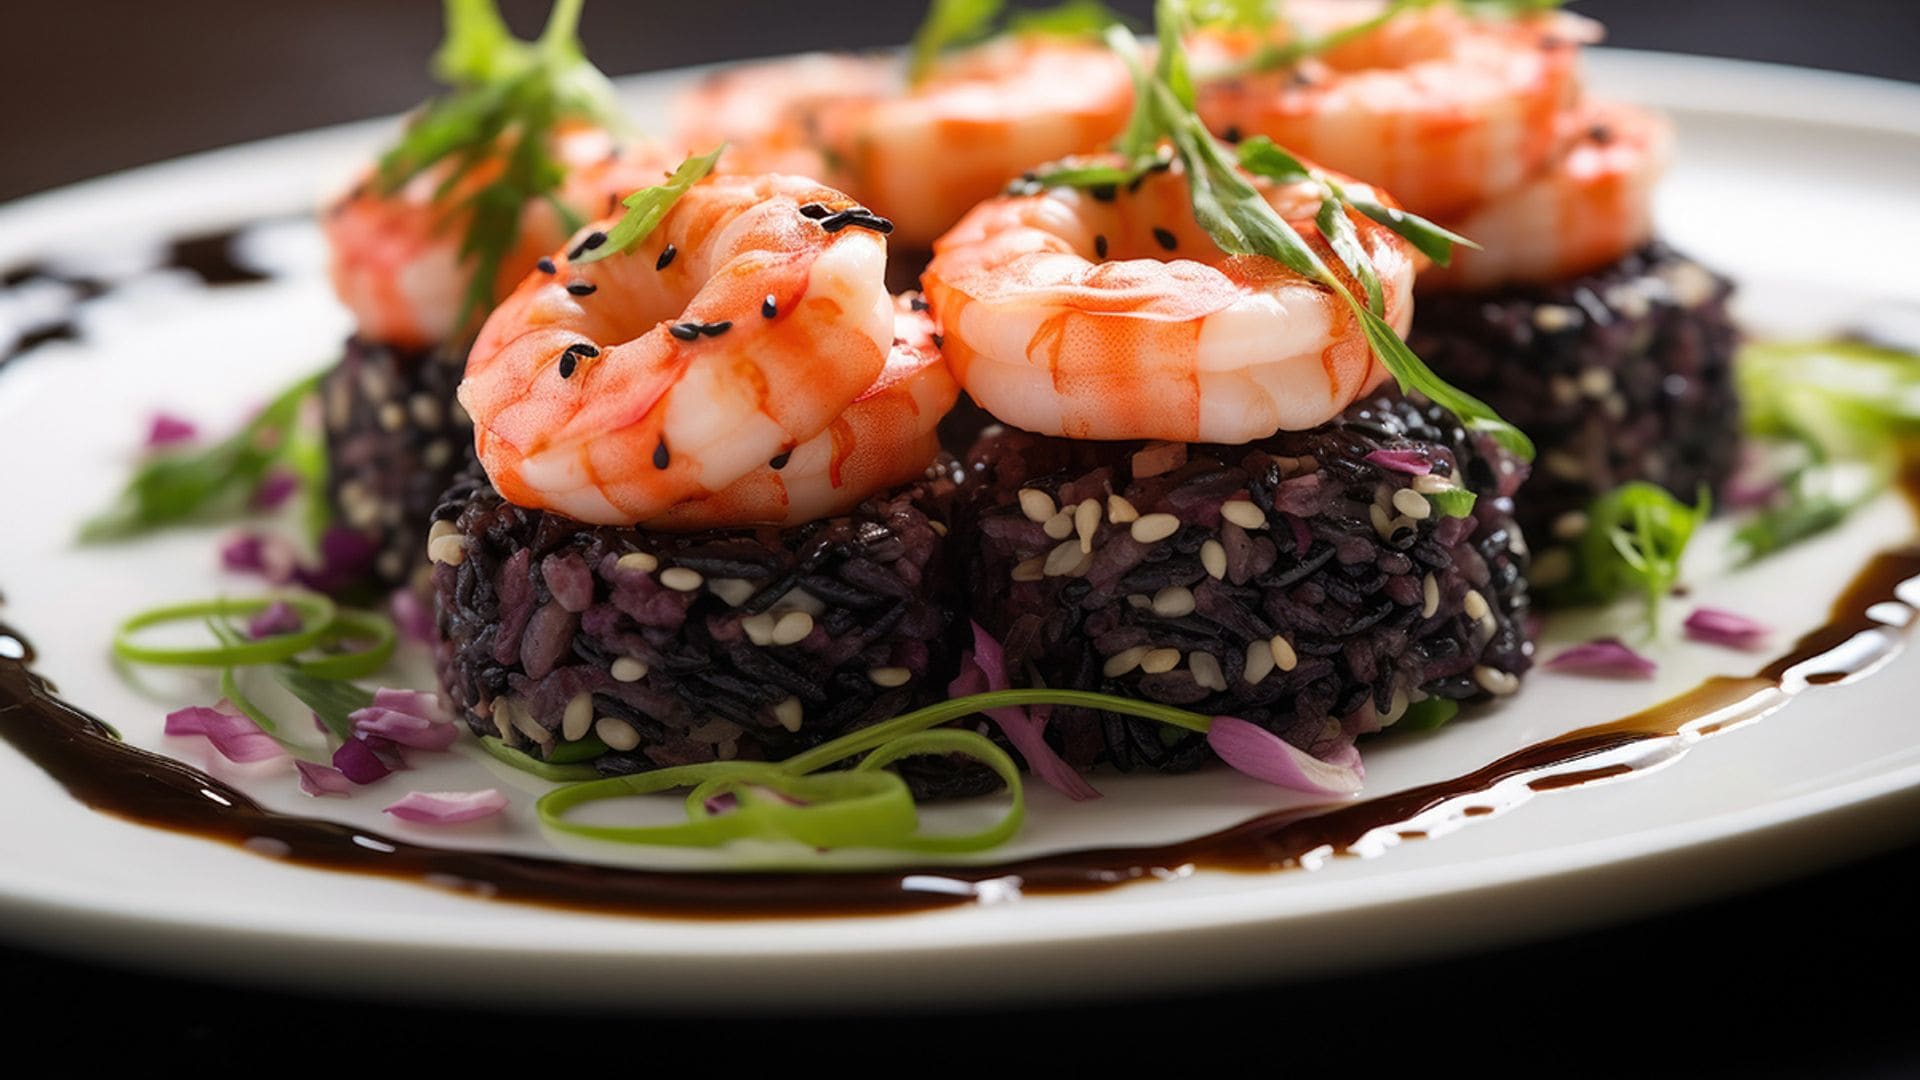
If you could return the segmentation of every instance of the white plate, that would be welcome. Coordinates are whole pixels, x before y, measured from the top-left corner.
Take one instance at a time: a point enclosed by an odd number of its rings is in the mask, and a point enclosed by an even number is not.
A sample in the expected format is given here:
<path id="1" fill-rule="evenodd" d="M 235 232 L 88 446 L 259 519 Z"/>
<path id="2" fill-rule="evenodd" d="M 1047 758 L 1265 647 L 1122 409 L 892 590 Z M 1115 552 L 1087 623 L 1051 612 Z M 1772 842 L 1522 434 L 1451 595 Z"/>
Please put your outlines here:
<path id="1" fill-rule="evenodd" d="M 1299 975 L 1422 956 L 1616 919 L 1815 867 L 1916 831 L 1920 754 L 1908 717 L 1920 684 L 1920 658 L 1902 657 L 1871 679 L 1806 695 L 1775 717 L 1701 744 L 1671 766 L 1626 782 L 1591 784 L 1483 817 L 1432 824 L 1450 834 L 1296 872 L 1244 875 L 1206 872 L 1069 897 L 1032 896 L 911 915 L 703 922 L 585 914 L 474 899 L 399 881 L 308 869 L 87 811 L 12 749 L 0 749 L 0 929 L 22 941 L 126 962 L 366 993 L 419 993 L 500 1003 L 762 1004 L 797 1007 L 1078 997 Z M 81 343 L 55 343 L 0 373 L 0 461 L 6 465 L 0 559 L 5 618 L 34 637 L 45 674 L 139 745 L 162 749 L 225 777 L 276 808 L 329 816 L 426 843 L 553 853 L 519 797 L 504 823 L 436 833 L 380 817 L 382 798 L 307 802 L 284 773 L 223 770 L 199 745 L 158 735 L 165 704 L 141 696 L 111 672 L 105 645 L 116 620 L 145 605 L 248 587 L 214 568 L 213 533 L 178 533 L 123 548 L 75 549 L 73 524 L 116 488 L 152 409 L 171 408 L 221 428 L 292 375 L 322 364 L 347 327 L 323 285 L 313 230 L 298 223 L 277 231 L 261 255 L 287 272 L 270 284 L 202 292 L 157 279 L 92 309 Z M 1920 281 L 1904 262 L 1920 240 L 1920 88 L 1750 64 L 1603 51 L 1593 57 L 1599 89 L 1670 108 L 1680 123 L 1682 153 L 1661 193 L 1664 231 L 1676 244 L 1741 278 L 1743 317 L 1764 332 L 1815 333 L 1882 301 L 1920 303 Z M 366 124 L 235 148 L 79 186 L 0 208 L 0 267 L 61 251 L 79 257 L 140 250 L 145 239 L 304 210 L 392 129 Z M 1540 739 L 1625 714 L 1716 673 L 1749 673 L 1754 658 L 1679 641 L 1671 630 L 1658 683 L 1631 685 L 1536 674 L 1516 700 L 1430 735 L 1391 738 L 1367 747 L 1370 796 L 1459 775 Z M 1082 807 L 1036 791 L 1030 827 L 1008 854 L 1173 840 L 1227 825 L 1279 804 L 1271 790 L 1214 772 L 1188 778 L 1098 778 L 1107 800 Z M 1773 621 L 1782 646 L 1814 624 L 1865 556 L 1913 533 L 1906 510 L 1890 498 L 1833 535 L 1732 576 L 1712 565 L 1723 530 L 1700 540 L 1695 597 Z M 534 788 L 521 776 L 460 756 L 387 786 Z M 640 117 L 659 118 L 666 95 L 688 75 L 667 73 L 627 82 Z M 1624 621 L 1618 613 L 1555 622 L 1544 651 Z M 576 856 L 631 861 L 658 856 L 568 848 Z"/>

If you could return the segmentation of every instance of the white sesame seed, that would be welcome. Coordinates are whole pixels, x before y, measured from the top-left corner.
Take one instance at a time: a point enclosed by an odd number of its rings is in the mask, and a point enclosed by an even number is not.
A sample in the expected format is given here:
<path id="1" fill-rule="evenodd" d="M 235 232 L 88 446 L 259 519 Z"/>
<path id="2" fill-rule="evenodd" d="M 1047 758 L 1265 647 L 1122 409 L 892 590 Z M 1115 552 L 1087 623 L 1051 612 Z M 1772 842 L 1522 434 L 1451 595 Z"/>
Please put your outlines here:
<path id="1" fill-rule="evenodd" d="M 1223 691 L 1228 688 L 1223 671 L 1217 659 L 1211 653 L 1196 651 L 1189 654 L 1188 662 L 1194 678 L 1199 685 L 1217 691 Z"/>
<path id="2" fill-rule="evenodd" d="M 1410 706 L 1410 698 L 1406 689 L 1402 687 L 1396 689 L 1385 714 L 1381 715 L 1379 719 L 1384 726 L 1393 724 L 1403 717 Z"/>
<path id="3" fill-rule="evenodd" d="M 1148 646 L 1136 646 L 1121 651 L 1106 659 L 1102 669 L 1103 676 L 1107 678 L 1116 678 L 1126 674 L 1138 666 L 1150 650 Z"/>
<path id="4" fill-rule="evenodd" d="M 429 469 L 438 469 L 443 467 L 452 460 L 453 452 L 453 446 L 449 441 L 443 439 L 430 442 L 423 454 L 423 462 Z"/>
<path id="5" fill-rule="evenodd" d="M 1235 499 L 1224 502 L 1221 506 L 1220 511 L 1223 518 L 1245 529 L 1255 530 L 1267 527 L 1267 519 L 1265 513 L 1251 501 Z"/>
<path id="6" fill-rule="evenodd" d="M 1083 554 L 1077 542 L 1069 540 L 1062 542 L 1049 552 L 1042 567 L 1044 576 L 1053 577 L 1069 574 L 1080 561 Z"/>
<path id="7" fill-rule="evenodd" d="M 520 707 L 513 710 L 511 717 L 514 727 L 529 739 L 544 746 L 553 742 L 553 733 L 541 725 L 526 708 Z"/>
<path id="8" fill-rule="evenodd" d="M 1490 615 L 1490 608 L 1484 596 L 1477 590 L 1469 590 L 1464 597 L 1463 610 L 1469 618 L 1478 621 Z"/>
<path id="9" fill-rule="evenodd" d="M 459 534 L 459 529 L 453 521 L 444 519 L 433 522 L 430 528 L 428 539 L 429 545 L 433 541 L 445 536 Z"/>
<path id="10" fill-rule="evenodd" d="M 1130 523 L 1138 519 L 1140 515 L 1131 502 L 1122 496 L 1116 494 L 1108 496 L 1108 519 L 1115 524 L 1125 524 Z"/>
<path id="11" fill-rule="evenodd" d="M 1126 597 L 1127 603 L 1132 607 L 1143 610 L 1151 608 L 1152 601 L 1151 597 L 1141 593 L 1132 593 Z"/>
<path id="12" fill-rule="evenodd" d="M 1384 539 L 1390 538 L 1392 526 L 1387 511 L 1378 502 L 1369 504 L 1369 512 L 1372 525 L 1377 534 Z"/>
<path id="13" fill-rule="evenodd" d="M 791 732 L 797 732 L 801 727 L 804 713 L 802 704 L 798 698 L 790 695 L 773 706 L 774 717 L 782 727 Z"/>
<path id="14" fill-rule="evenodd" d="M 1423 593 L 1422 618 L 1432 618 L 1437 612 L 1440 601 L 1440 595 L 1437 580 L 1431 572 L 1424 576 L 1422 587 Z"/>
<path id="15" fill-rule="evenodd" d="M 1068 510 L 1061 510 L 1045 521 L 1042 526 L 1044 533 L 1052 540 L 1064 540 L 1073 534 L 1074 522 L 1073 516 Z"/>
<path id="16" fill-rule="evenodd" d="M 500 738 L 511 744 L 515 741 L 515 730 L 512 723 L 512 708 L 511 699 L 502 698 L 494 701 L 488 713 Z"/>
<path id="17" fill-rule="evenodd" d="M 1395 492 L 1392 499 L 1394 508 L 1412 520 L 1417 521 L 1428 519 L 1432 512 L 1432 504 L 1423 496 L 1410 488 L 1402 488 Z"/>
<path id="18" fill-rule="evenodd" d="M 575 695 L 569 702 L 563 714 L 562 735 L 568 741 L 576 741 L 585 737 L 590 730 L 594 720 L 592 695 L 584 692 Z"/>
<path id="19" fill-rule="evenodd" d="M 600 739 L 610 748 L 617 751 L 627 751 L 635 749 L 639 744 L 640 738 L 636 729 L 624 720 L 610 716 L 601 716 L 595 723 L 594 730 Z"/>
<path id="20" fill-rule="evenodd" d="M 930 519 L 928 522 L 929 527 L 936 535 L 944 537 L 949 534 L 948 526 L 942 522 Z"/>
<path id="21" fill-rule="evenodd" d="M 616 563 L 616 568 L 625 571 L 634 571 L 650 573 L 658 568 L 658 560 L 654 555 L 644 552 L 632 552 L 620 556 Z"/>
<path id="22" fill-rule="evenodd" d="M 1535 308 L 1531 318 L 1535 327 L 1544 332 L 1552 333 L 1564 330 L 1576 324 L 1582 316 L 1578 309 L 1562 305 L 1544 304 Z"/>
<path id="23" fill-rule="evenodd" d="M 1420 494 L 1427 495 L 1453 490 L 1457 485 L 1453 478 L 1432 473 L 1414 477 L 1412 481 L 1412 489 Z"/>
<path id="24" fill-rule="evenodd" d="M 708 582 L 708 589 L 730 606 L 736 607 L 743 603 L 757 591 L 756 586 L 747 580 L 738 578 L 715 578 Z"/>
<path id="25" fill-rule="evenodd" d="M 793 645 L 805 639 L 814 630 L 814 618 L 804 611 L 789 611 L 779 617 L 771 633 L 771 644 L 779 646 Z"/>
<path id="26" fill-rule="evenodd" d="M 405 427 L 407 422 L 407 413 L 405 408 L 396 402 L 389 401 L 381 406 L 378 412 L 378 422 L 383 429 L 391 432 L 398 431 Z"/>
<path id="27" fill-rule="evenodd" d="M 1176 649 L 1170 648 L 1150 649 L 1141 659 L 1140 668 L 1145 674 L 1158 674 L 1171 671 L 1180 664 L 1182 654 Z"/>
<path id="28" fill-rule="evenodd" d="M 1074 512 L 1074 526 L 1083 552 L 1092 552 L 1093 539 L 1101 521 L 1101 506 L 1096 500 L 1090 498 L 1082 501 Z"/>
<path id="29" fill-rule="evenodd" d="M 1163 588 L 1154 595 L 1151 608 L 1155 615 L 1165 618 L 1179 618 L 1190 614 L 1194 611 L 1196 604 L 1192 591 L 1186 587 L 1174 585 Z"/>
<path id="30" fill-rule="evenodd" d="M 1561 540 L 1573 540 L 1582 536 L 1587 530 L 1589 523 L 1589 516 L 1582 511 L 1574 510 L 1559 515 L 1552 524 L 1551 531 L 1554 538 Z"/>
<path id="31" fill-rule="evenodd" d="M 878 667 L 869 670 L 869 679 L 876 685 L 888 688 L 899 687 L 910 681 L 912 674 L 909 669 L 902 667 Z"/>
<path id="32" fill-rule="evenodd" d="M 1488 692 L 1497 696 L 1509 695 L 1517 691 L 1519 684 L 1518 676 L 1484 665 L 1474 667 L 1475 682 Z"/>
<path id="33" fill-rule="evenodd" d="M 1041 580 L 1044 576 L 1045 558 L 1036 556 L 1025 560 L 1013 567 L 1010 578 L 1017 582 L 1029 582 Z"/>
<path id="34" fill-rule="evenodd" d="M 1551 548 L 1534 559 L 1528 575 L 1530 584 L 1539 588 L 1546 588 L 1563 583 L 1571 577 L 1574 567 L 1571 554 L 1563 548 Z"/>
<path id="35" fill-rule="evenodd" d="M 1019 504 L 1026 517 L 1033 522 L 1043 524 L 1057 512 L 1057 507 L 1053 498 L 1045 492 L 1032 488 L 1023 488 L 1018 493 Z"/>
<path id="36" fill-rule="evenodd" d="M 409 411 L 415 424 L 428 431 L 436 430 L 441 426 L 443 419 L 443 412 L 437 399 L 429 394 L 416 392 L 409 400 Z"/>
<path id="37" fill-rule="evenodd" d="M 773 632 L 778 617 L 767 613 L 760 613 L 743 618 L 741 625 L 743 631 L 753 645 L 764 647 L 771 644 Z"/>
<path id="38" fill-rule="evenodd" d="M 1246 649 L 1242 678 L 1249 684 L 1256 685 L 1265 679 L 1275 668 L 1274 652 L 1267 641 L 1254 641 L 1249 643 Z"/>
<path id="39" fill-rule="evenodd" d="M 387 578 L 392 579 L 400 577 L 405 569 L 405 560 L 398 550 L 388 550 L 380 555 L 376 562 L 377 571 Z"/>
<path id="40" fill-rule="evenodd" d="M 689 592 L 699 589 L 706 579 L 698 572 L 687 567 L 671 567 L 659 572 L 660 584 L 676 591 Z"/>
<path id="41" fill-rule="evenodd" d="M 428 558 L 435 563 L 443 563 L 457 566 L 464 562 L 466 555 L 466 538 L 460 535 L 445 535 L 428 543 Z"/>
<path id="42" fill-rule="evenodd" d="M 1595 399 L 1601 399 L 1613 391 L 1615 379 L 1613 375 L 1608 369 L 1595 367 L 1582 370 L 1576 379 L 1577 385 L 1585 396 Z"/>
<path id="43" fill-rule="evenodd" d="M 1563 450 L 1554 450 L 1541 455 L 1540 464 L 1547 474 L 1561 479 L 1580 480 L 1585 479 L 1585 470 L 1580 460 Z"/>
<path id="44" fill-rule="evenodd" d="M 1218 540 L 1210 539 L 1203 543 L 1200 552 L 1202 566 L 1210 576 L 1217 580 L 1224 578 L 1227 571 L 1227 556 L 1223 545 Z"/>
<path id="45" fill-rule="evenodd" d="M 1130 528 L 1131 539 L 1139 543 L 1155 543 L 1171 536 L 1180 529 L 1180 520 L 1172 514 L 1164 513 L 1154 513 L 1140 517 L 1132 522 Z"/>
<path id="46" fill-rule="evenodd" d="M 610 667 L 610 674 L 618 682 L 634 682 L 644 677 L 649 672 L 649 667 L 644 661 L 631 657 L 619 657 L 613 661 Z"/>
<path id="47" fill-rule="evenodd" d="M 1271 653 L 1276 666 L 1283 672 L 1289 672 L 1295 669 L 1298 663 L 1297 653 L 1289 641 L 1283 635 L 1275 635 L 1268 642 Z"/>

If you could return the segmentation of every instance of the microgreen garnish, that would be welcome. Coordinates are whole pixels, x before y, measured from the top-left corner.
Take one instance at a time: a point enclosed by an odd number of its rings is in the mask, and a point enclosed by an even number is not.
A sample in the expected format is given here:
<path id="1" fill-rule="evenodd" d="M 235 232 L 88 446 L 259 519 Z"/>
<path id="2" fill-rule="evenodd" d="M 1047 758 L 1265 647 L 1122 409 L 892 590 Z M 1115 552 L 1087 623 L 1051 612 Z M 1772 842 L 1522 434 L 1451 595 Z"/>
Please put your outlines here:
<path id="1" fill-rule="evenodd" d="M 1589 525 L 1576 546 L 1577 575 L 1560 588 L 1564 599 L 1574 602 L 1600 602 L 1636 593 L 1645 597 L 1648 629 L 1654 628 L 1660 603 L 1679 580 L 1682 557 L 1695 530 L 1710 514 L 1710 499 L 1703 489 L 1696 505 L 1690 507 L 1662 487 L 1643 481 L 1632 481 L 1597 497 L 1588 510 Z"/>
<path id="2" fill-rule="evenodd" d="M 591 263 L 626 250 L 647 238 L 683 194 L 711 172 L 726 147 L 723 143 L 707 154 L 687 157 L 663 184 L 644 188 L 629 195 L 622 202 L 628 211 L 601 243 L 585 251 L 572 261 L 577 264 Z"/>
<path id="3" fill-rule="evenodd" d="M 1246 58 L 1205 74 L 1210 79 L 1290 68 L 1311 57 L 1320 55 L 1372 33 L 1408 13 L 1450 3 L 1480 18 L 1519 18 L 1559 9 L 1565 0 L 1392 0 L 1372 16 L 1321 34 L 1308 33 L 1294 24 L 1283 41 L 1266 43 Z M 1190 6 L 1194 25 L 1213 25 L 1244 29 L 1268 29 L 1285 20 L 1284 5 L 1267 0 L 1196 0 Z"/>
<path id="4" fill-rule="evenodd" d="M 299 477 L 308 494 L 308 513 L 316 533 L 324 523 L 324 497 L 326 460 L 316 436 L 304 431 L 300 422 L 303 406 L 314 394 L 321 377 L 318 373 L 302 378 L 275 397 L 233 436 L 205 448 L 161 451 L 139 466 L 111 507 L 82 524 L 81 542 L 120 540 L 177 524 L 220 520 L 246 513 L 257 491 L 275 467 L 288 468 Z"/>
<path id="5" fill-rule="evenodd" d="M 1130 34 L 1116 28 L 1108 29 L 1107 40 L 1129 65 L 1136 89 L 1135 110 L 1116 147 L 1136 172 L 1158 164 L 1162 139 L 1170 143 L 1183 169 L 1196 219 L 1223 252 L 1271 257 L 1295 272 L 1336 294 L 1351 309 L 1373 352 L 1405 391 L 1417 392 L 1454 413 L 1467 428 L 1487 434 L 1516 455 L 1530 460 L 1534 452 L 1531 441 L 1484 403 L 1445 382 L 1410 350 L 1383 317 L 1384 304 L 1378 279 L 1355 234 L 1347 211 L 1356 210 L 1420 247 L 1447 257 L 1458 237 L 1414 215 L 1390 211 L 1369 197 L 1370 209 L 1360 207 L 1342 184 L 1307 166 L 1269 140 L 1251 140 L 1247 170 L 1282 181 L 1318 184 L 1322 201 L 1315 225 L 1360 285 L 1364 302 L 1273 209 L 1243 171 L 1243 161 L 1210 133 L 1194 111 L 1194 90 L 1181 38 L 1192 22 L 1187 6 L 1177 0 L 1160 0 L 1157 10 L 1159 49 L 1156 67 L 1149 73 Z"/>
<path id="6" fill-rule="evenodd" d="M 909 43 L 908 80 L 915 85 L 924 79 L 941 53 L 979 43 L 1001 33 L 1067 36 L 1097 34 L 1109 26 L 1127 21 L 1098 0 L 1067 0 L 1056 7 L 1007 13 L 1005 0 L 932 0 L 925 17 Z"/>
<path id="7" fill-rule="evenodd" d="M 459 323 L 463 328 L 491 307 L 494 285 L 506 256 L 517 244 L 522 211 L 529 203 L 544 200 L 552 204 L 570 230 L 579 223 L 554 197 L 566 173 L 555 153 L 555 135 L 565 124 L 582 123 L 613 129 L 624 126 L 611 84 L 584 56 L 576 34 L 583 0 L 556 0 L 541 35 L 530 43 L 512 37 L 493 0 L 445 0 L 446 38 L 433 59 L 434 73 L 452 90 L 428 103 L 409 125 L 399 142 L 381 157 L 376 177 L 379 189 L 389 195 L 414 178 L 444 162 L 451 166 L 437 188 L 436 197 L 450 196 L 477 169 L 498 169 L 449 208 L 444 220 L 466 225 L 459 252 L 470 273 Z"/>

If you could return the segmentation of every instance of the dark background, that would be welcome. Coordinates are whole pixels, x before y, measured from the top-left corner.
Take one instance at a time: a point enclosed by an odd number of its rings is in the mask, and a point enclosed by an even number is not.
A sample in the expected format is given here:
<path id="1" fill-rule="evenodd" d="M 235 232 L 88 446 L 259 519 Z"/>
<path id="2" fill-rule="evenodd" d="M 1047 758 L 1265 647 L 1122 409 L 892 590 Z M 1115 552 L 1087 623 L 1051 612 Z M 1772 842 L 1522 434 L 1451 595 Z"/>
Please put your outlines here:
<path id="1" fill-rule="evenodd" d="M 1374 1072 L 1391 1060 L 1423 1073 L 1726 1073 L 1744 1075 L 1920 1075 L 1911 969 L 1920 956 L 1914 924 L 1920 845 L 1716 905 L 1544 944 L 1330 981 L 1192 998 L 948 1018 L 801 1020 L 733 1015 L 666 1019 L 549 1015 L 506 992 L 496 1011 L 373 1006 L 237 990 L 97 968 L 0 948 L 0 983 L 10 991 L 0 1025 L 16 1052 L 45 1047 L 65 1066 L 124 1051 L 183 1066 L 232 1057 L 265 1068 L 359 1069 L 404 1055 L 462 1052 L 498 1065 L 516 1052 L 535 1053 L 550 1070 L 647 1073 L 687 1060 L 704 1073 L 775 1067 L 889 1073 L 965 1064 L 998 1072 L 1065 1057 L 1079 1073 L 1132 1065 L 1175 1051 L 1189 1070 L 1218 1055 L 1255 1074 Z M 0 22 L 0 199 L 221 144 L 405 110 L 431 90 L 423 62 L 439 36 L 438 5 L 427 0 L 212 0 L 8 3 Z M 1915 0 L 1586 0 L 1575 8 L 1606 20 L 1614 44 L 1765 59 L 1920 80 L 1920 3 Z M 900 43 L 921 14 L 918 2 L 593 1 L 584 24 L 590 53 L 611 74 L 810 48 Z M 545 0 L 506 0 L 513 22 L 527 32 L 544 16 Z M 103 1028 L 95 1010 L 104 1001 L 117 1018 Z"/>

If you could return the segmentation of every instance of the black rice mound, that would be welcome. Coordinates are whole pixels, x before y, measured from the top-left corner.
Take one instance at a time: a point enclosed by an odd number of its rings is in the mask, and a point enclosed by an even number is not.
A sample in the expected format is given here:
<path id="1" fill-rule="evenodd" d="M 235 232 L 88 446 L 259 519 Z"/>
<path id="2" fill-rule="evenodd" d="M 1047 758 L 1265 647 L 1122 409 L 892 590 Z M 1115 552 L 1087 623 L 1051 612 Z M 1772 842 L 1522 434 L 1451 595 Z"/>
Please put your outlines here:
<path id="1" fill-rule="evenodd" d="M 336 521 L 366 536 L 376 548 L 370 564 L 377 584 L 386 588 L 424 583 L 427 568 L 426 529 L 430 516 L 453 480 L 473 459 L 472 423 L 454 396 L 464 370 L 464 356 L 438 351 L 402 350 L 356 337 L 349 339 L 343 361 L 322 379 L 321 391 L 329 469 L 327 493 Z"/>
<path id="2" fill-rule="evenodd" d="M 946 521 L 957 479 L 957 463 L 945 457 L 924 479 L 897 493 L 875 497 L 842 516 L 788 528 L 741 528 L 682 534 L 584 524 L 503 501 L 476 468 L 456 481 L 432 517 L 439 672 L 449 699 L 470 728 L 544 760 L 589 761 L 609 776 L 719 759 L 778 760 L 943 696 L 952 663 L 943 646 L 954 620 L 945 556 Z M 941 781 L 914 785 L 925 794 L 978 790 L 977 776 L 955 789 L 950 768 L 923 761 L 907 772 L 910 782 L 934 773 Z"/>
<path id="3" fill-rule="evenodd" d="M 1530 664 L 1525 546 L 1514 526 L 1511 494 L 1525 476 L 1525 466 L 1436 407 L 1385 397 L 1364 402 L 1329 424 L 1244 446 L 1084 442 L 990 429 L 967 455 L 966 526 L 975 538 L 970 575 L 976 620 L 1001 642 L 1013 683 L 1100 691 L 1254 721 L 1309 752 L 1326 755 L 1356 736 L 1391 725 L 1428 697 L 1469 700 L 1512 693 Z M 1055 709 L 1046 730 L 1049 742 L 1070 765 L 1180 771 L 1210 758 L 1205 738 L 1154 723 L 1086 710 Z M 1427 495 L 1462 487 L 1479 495 L 1469 516 L 1446 516 Z"/>
<path id="4" fill-rule="evenodd" d="M 1738 463 L 1741 423 L 1733 366 L 1739 337 L 1727 307 L 1732 283 L 1657 241 L 1601 270 L 1552 285 L 1511 287 L 1491 292 L 1421 295 L 1409 343 L 1444 379 L 1485 401 L 1534 440 L 1539 451 L 1532 474 L 1517 499 L 1519 524 L 1534 547 L 1533 584 L 1543 590 L 1561 583 L 1573 569 L 1569 546 L 1586 528 L 1588 507 L 1596 497 L 1628 481 L 1652 481 L 1692 504 L 1702 490 L 1717 493 Z"/>

